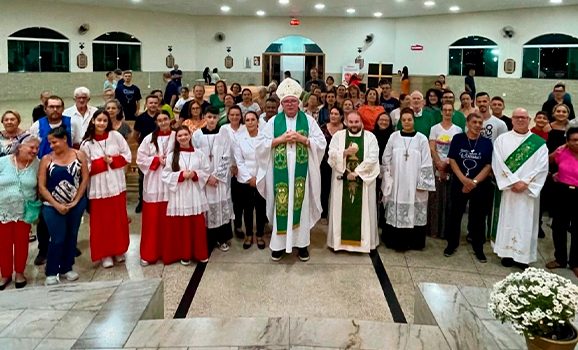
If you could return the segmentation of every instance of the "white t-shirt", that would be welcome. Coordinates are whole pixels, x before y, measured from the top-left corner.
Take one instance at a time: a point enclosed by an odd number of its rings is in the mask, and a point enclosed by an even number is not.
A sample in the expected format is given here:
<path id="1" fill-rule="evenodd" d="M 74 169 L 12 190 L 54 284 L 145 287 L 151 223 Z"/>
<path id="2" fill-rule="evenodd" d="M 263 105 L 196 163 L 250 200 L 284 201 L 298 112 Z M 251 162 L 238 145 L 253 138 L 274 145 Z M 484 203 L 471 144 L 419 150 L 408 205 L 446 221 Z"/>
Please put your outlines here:
<path id="1" fill-rule="evenodd" d="M 509 131 L 505 122 L 494 116 L 492 116 L 487 120 L 483 120 L 483 127 L 481 131 L 481 135 L 489 139 L 494 143 L 498 136 Z"/>
<path id="2" fill-rule="evenodd" d="M 430 133 L 429 140 L 434 140 L 436 144 L 436 148 L 438 156 L 442 161 L 446 161 L 449 151 L 451 142 L 453 138 L 456 134 L 462 133 L 462 129 L 454 124 L 447 130 L 442 127 L 441 122 L 432 127 Z"/>

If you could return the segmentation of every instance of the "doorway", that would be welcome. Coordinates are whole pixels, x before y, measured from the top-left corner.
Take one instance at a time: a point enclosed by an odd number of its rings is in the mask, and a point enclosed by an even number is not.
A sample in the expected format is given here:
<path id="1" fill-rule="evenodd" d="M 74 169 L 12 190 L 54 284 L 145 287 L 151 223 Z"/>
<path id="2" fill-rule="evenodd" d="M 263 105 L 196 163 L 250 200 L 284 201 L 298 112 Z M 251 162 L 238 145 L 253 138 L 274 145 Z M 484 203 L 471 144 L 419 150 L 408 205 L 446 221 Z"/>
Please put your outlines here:
<path id="1" fill-rule="evenodd" d="M 325 55 L 318 45 L 311 40 L 301 36 L 288 36 L 278 39 L 270 44 L 266 51 L 262 55 L 262 82 L 265 87 L 273 80 L 280 82 L 284 77 L 283 73 L 287 71 L 291 72 L 291 77 L 304 85 L 306 81 L 310 80 L 310 68 L 317 67 L 321 77 L 324 73 L 324 69 Z"/>

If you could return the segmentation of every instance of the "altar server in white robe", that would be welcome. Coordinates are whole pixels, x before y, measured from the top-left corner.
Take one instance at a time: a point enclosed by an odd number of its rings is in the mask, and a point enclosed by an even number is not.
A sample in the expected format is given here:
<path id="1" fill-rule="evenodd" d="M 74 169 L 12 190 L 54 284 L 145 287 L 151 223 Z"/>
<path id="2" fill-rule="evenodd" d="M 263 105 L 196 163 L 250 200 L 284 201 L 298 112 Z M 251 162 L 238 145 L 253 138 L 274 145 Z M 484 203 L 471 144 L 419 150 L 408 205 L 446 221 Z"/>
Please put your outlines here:
<path id="1" fill-rule="evenodd" d="M 379 145 L 373 133 L 364 131 L 361 118 L 357 112 L 352 112 L 347 117 L 348 129 L 338 131 L 334 134 L 329 147 L 328 157 L 328 164 L 333 168 L 331 179 L 331 194 L 327 240 L 327 245 L 335 250 L 368 253 L 379 245 L 379 239 L 377 229 L 376 179 L 380 173 L 379 154 Z"/>
<path id="2" fill-rule="evenodd" d="M 422 250 L 425 246 L 425 226 L 427 222 L 428 191 L 435 191 L 435 182 L 432 161 L 428 139 L 414 129 L 414 111 L 409 108 L 404 108 L 401 112 L 400 118 L 402 130 L 394 132 L 387 143 L 382 160 L 382 180 L 383 203 L 385 203 L 386 219 L 386 224 L 381 237 L 387 247 L 399 251 L 405 251 L 409 249 Z"/>
<path id="3" fill-rule="evenodd" d="M 157 129 L 152 133 L 146 136 L 138 148 L 136 161 L 139 168 L 144 175 L 143 186 L 142 224 L 140 246 L 141 266 L 147 266 L 162 258 L 163 241 L 167 236 L 168 220 L 166 215 L 168 202 L 168 187 L 161 179 L 162 170 L 166 164 L 167 156 L 174 146 L 175 138 L 175 133 L 171 130 L 169 113 L 164 111 L 156 116 Z"/>
<path id="4" fill-rule="evenodd" d="M 267 216 L 273 227 L 271 242 L 272 260 L 279 261 L 285 252 L 291 253 L 294 246 L 298 248 L 298 256 L 301 261 L 309 260 L 310 231 L 319 219 L 322 211 L 320 197 L 320 165 L 326 146 L 326 141 L 320 128 L 314 119 L 299 110 L 299 97 L 302 92 L 301 86 L 294 80 L 287 78 L 279 86 L 277 93 L 284 111 L 271 118 L 263 130 L 259 132 L 256 146 L 258 163 L 257 188 L 267 203 Z"/>
<path id="5" fill-rule="evenodd" d="M 526 268 L 528 264 L 537 260 L 537 244 L 539 225 L 539 195 L 548 174 L 548 150 L 544 140 L 531 132 L 529 128 L 530 119 L 527 110 L 520 108 L 516 108 L 512 115 L 513 130 L 499 136 L 494 143 L 494 150 L 492 162 L 492 167 L 498 187 L 501 191 L 501 199 L 499 203 L 499 215 L 494 248 L 494 252 L 502 258 L 502 265 L 509 266 L 516 265 L 521 268 Z"/>
<path id="6" fill-rule="evenodd" d="M 208 157 L 209 165 L 209 174 L 205 187 L 205 191 L 209 208 L 206 214 L 206 224 L 208 229 L 207 236 L 210 251 L 215 245 L 222 251 L 227 251 L 230 249 L 229 242 L 232 238 L 232 232 L 231 221 L 234 217 L 231 196 L 231 168 L 233 155 L 231 146 L 232 142 L 230 135 L 226 130 L 220 128 L 218 124 L 219 112 L 216 107 L 208 106 L 204 113 L 205 127 L 196 130 L 193 135 L 193 146 L 204 153 Z"/>

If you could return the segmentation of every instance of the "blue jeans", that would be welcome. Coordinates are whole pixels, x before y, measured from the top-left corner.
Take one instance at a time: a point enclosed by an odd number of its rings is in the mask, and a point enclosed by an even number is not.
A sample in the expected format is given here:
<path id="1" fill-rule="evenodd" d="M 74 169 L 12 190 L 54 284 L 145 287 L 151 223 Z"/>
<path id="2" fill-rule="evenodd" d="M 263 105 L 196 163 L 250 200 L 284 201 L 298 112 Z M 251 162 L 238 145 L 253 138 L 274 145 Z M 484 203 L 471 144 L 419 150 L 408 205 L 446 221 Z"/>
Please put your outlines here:
<path id="1" fill-rule="evenodd" d="M 82 216 L 87 204 L 86 196 L 83 196 L 79 203 L 74 207 L 65 215 L 60 214 L 56 209 L 50 206 L 43 206 L 42 213 L 46 222 L 50 236 L 50 241 L 48 249 L 46 268 L 46 276 L 55 276 L 58 274 L 64 274 L 72 270 L 74 264 L 76 249 L 78 232 Z"/>

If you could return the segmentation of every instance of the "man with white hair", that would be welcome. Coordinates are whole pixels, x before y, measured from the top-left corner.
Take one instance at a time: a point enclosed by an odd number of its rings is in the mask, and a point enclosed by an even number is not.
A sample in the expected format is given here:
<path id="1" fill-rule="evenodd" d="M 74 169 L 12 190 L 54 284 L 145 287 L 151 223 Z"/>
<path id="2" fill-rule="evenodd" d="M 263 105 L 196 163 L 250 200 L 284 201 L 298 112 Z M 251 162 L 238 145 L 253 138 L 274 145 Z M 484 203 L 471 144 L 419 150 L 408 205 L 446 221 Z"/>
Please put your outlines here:
<path id="1" fill-rule="evenodd" d="M 88 104 L 91 97 L 89 88 L 84 87 L 77 87 L 74 91 L 74 98 L 75 104 L 63 111 L 63 115 L 71 117 L 72 123 L 76 124 L 81 131 L 81 134 L 83 137 L 89 125 L 91 119 L 97 108 Z"/>
<path id="2" fill-rule="evenodd" d="M 296 81 L 287 77 L 278 87 L 277 93 L 280 98 L 283 111 L 272 118 L 257 136 L 256 151 L 258 164 L 257 181 L 257 189 L 267 203 L 267 216 L 273 227 L 270 245 L 272 252 L 272 260 L 279 261 L 285 252 L 291 253 L 294 246 L 298 248 L 298 254 L 301 261 L 309 260 L 310 231 L 320 218 L 322 209 L 319 192 L 320 184 L 320 165 L 326 146 L 326 141 L 320 128 L 314 119 L 299 110 L 299 97 L 303 90 Z"/>
<path id="3" fill-rule="evenodd" d="M 412 108 L 414 112 L 414 127 L 415 131 L 419 132 L 426 136 L 429 140 L 430 129 L 442 119 L 440 113 L 431 109 L 424 109 L 424 99 L 423 95 L 420 91 L 416 90 L 410 94 L 410 98 L 411 96 L 410 108 Z M 402 130 L 401 120 L 400 118 L 397 125 L 397 130 Z"/>
<path id="4" fill-rule="evenodd" d="M 502 191 L 496 201 L 499 212 L 494 248 L 494 252 L 502 259 L 502 265 L 507 267 L 515 265 L 521 268 L 527 268 L 528 264 L 537 260 L 537 243 L 539 224 L 539 195 L 548 174 L 548 149 L 543 139 L 529 130 L 530 119 L 527 110 L 518 107 L 512 114 L 513 130 L 499 136 L 494 143 L 494 151 L 492 161 L 492 167 L 499 190 Z"/>

